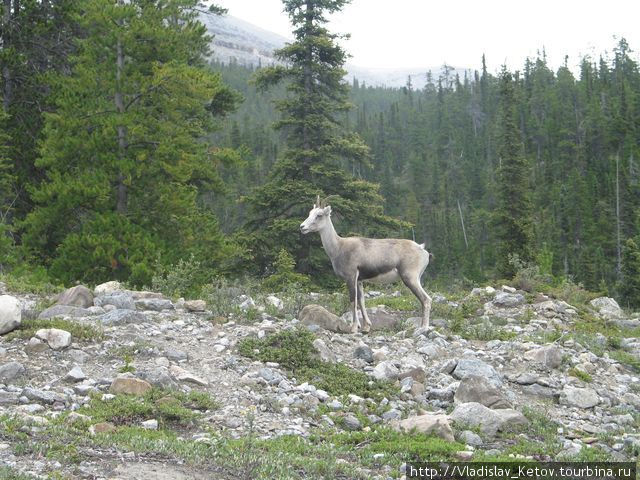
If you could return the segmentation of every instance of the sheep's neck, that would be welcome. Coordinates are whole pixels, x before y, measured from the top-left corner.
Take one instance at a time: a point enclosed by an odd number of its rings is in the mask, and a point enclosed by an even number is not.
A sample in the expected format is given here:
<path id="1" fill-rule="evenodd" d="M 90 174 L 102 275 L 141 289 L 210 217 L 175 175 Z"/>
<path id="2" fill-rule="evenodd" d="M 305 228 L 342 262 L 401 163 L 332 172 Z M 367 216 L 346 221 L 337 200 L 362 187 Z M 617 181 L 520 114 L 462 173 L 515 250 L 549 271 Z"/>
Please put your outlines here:
<path id="1" fill-rule="evenodd" d="M 337 234 L 333 225 L 330 219 L 326 226 L 326 227 L 321 230 L 320 233 L 322 244 L 326 252 L 331 259 L 338 255 L 339 249 L 340 238 Z"/>

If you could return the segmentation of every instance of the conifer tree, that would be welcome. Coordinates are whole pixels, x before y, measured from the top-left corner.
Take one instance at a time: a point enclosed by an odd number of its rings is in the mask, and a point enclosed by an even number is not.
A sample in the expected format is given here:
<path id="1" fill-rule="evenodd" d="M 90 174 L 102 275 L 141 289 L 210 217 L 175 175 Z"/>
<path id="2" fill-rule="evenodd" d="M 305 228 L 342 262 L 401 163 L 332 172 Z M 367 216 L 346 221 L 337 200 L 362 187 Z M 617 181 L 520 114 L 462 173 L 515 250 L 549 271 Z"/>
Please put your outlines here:
<path id="1" fill-rule="evenodd" d="M 27 217 L 24 244 L 38 260 L 50 266 L 54 276 L 67 283 L 78 280 L 93 282 L 115 278 L 128 280 L 135 284 L 149 283 L 156 257 L 167 264 L 192 255 L 212 270 L 228 253 L 214 216 L 198 203 L 198 194 L 203 189 L 212 190 L 221 186 L 216 167 L 221 155 L 202 138 L 214 128 L 213 115 L 228 112 L 236 96 L 203 64 L 209 42 L 204 26 L 197 21 L 198 0 L 133 1 L 93 0 L 83 3 L 82 15 L 78 20 L 88 36 L 79 41 L 70 75 L 53 75 L 51 81 L 55 112 L 47 114 L 38 166 L 46 171 L 46 179 L 33 195 L 38 207 Z"/>
<path id="2" fill-rule="evenodd" d="M 500 82 L 500 108 L 498 148 L 499 162 L 497 173 L 497 207 L 494 216 L 498 254 L 497 263 L 497 270 L 500 275 L 510 277 L 516 274 L 513 263 L 509 259 L 516 254 L 523 263 L 532 259 L 531 247 L 532 234 L 530 217 L 531 211 L 529 187 L 529 176 L 530 168 L 524 155 L 522 142 L 515 118 L 515 89 L 511 73 L 504 67 L 501 73 Z"/>
<path id="3" fill-rule="evenodd" d="M 341 121 L 350 107 L 348 100 L 348 85 L 344 82 L 346 53 L 337 43 L 339 36 L 326 30 L 327 15 L 341 10 L 350 0 L 283 0 L 284 9 L 294 26 L 294 41 L 275 53 L 284 65 L 260 69 L 255 76 L 256 83 L 262 90 L 282 82 L 286 85 L 287 97 L 276 103 L 281 116 L 275 127 L 286 134 L 287 149 L 277 160 L 266 183 L 254 191 L 248 198 L 251 216 L 248 226 L 251 246 L 261 269 L 270 264 L 280 250 L 284 248 L 294 255 L 299 270 L 306 273 L 327 266 L 325 255 L 310 245 L 320 245 L 317 238 L 299 236 L 299 225 L 306 215 L 316 196 L 336 195 L 332 202 L 334 208 L 353 230 L 366 234 L 366 227 L 375 228 L 378 235 L 386 233 L 382 226 L 396 230 L 403 224 L 383 214 L 383 201 L 377 185 L 355 177 L 349 173 L 355 165 L 366 168 L 369 164 L 370 151 L 360 137 L 342 128 Z"/>

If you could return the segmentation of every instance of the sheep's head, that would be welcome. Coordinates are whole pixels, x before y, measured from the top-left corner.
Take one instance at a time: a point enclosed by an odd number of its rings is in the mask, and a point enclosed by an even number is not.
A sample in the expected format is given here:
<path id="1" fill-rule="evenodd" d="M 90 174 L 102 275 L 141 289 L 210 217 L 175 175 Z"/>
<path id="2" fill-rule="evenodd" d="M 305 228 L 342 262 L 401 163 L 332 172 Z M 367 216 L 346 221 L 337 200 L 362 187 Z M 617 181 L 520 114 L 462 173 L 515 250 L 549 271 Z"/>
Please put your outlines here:
<path id="1" fill-rule="evenodd" d="M 316 203 L 310 211 L 306 220 L 300 225 L 300 229 L 303 234 L 305 234 L 322 230 L 326 224 L 331 220 L 329 220 L 331 213 L 331 207 L 326 204 L 327 199 L 321 202 L 318 195 Z"/>

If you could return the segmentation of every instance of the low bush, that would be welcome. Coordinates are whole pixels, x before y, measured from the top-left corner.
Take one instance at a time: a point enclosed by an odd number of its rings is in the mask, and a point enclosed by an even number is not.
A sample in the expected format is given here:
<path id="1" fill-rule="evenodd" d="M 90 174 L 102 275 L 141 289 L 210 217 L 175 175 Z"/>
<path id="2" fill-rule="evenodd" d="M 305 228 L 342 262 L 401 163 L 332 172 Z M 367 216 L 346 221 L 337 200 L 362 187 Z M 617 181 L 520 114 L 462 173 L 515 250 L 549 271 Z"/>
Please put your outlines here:
<path id="1" fill-rule="evenodd" d="M 238 349 L 241 354 L 247 357 L 264 362 L 276 362 L 291 373 L 299 381 L 308 382 L 333 395 L 340 395 L 352 393 L 364 397 L 379 399 L 396 394 L 397 390 L 391 383 L 374 380 L 364 373 L 355 370 L 343 364 L 324 362 L 318 359 L 313 345 L 314 335 L 310 331 L 302 329 L 291 329 L 267 337 L 263 339 L 245 339 L 239 342 Z"/>

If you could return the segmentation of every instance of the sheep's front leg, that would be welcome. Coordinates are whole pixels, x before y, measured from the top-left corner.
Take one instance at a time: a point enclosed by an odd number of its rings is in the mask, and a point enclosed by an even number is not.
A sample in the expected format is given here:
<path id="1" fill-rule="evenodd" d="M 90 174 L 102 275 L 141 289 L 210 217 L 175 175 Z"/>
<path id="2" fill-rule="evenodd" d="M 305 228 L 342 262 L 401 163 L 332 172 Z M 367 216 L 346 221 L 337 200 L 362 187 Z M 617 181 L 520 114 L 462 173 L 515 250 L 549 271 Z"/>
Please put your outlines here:
<path id="1" fill-rule="evenodd" d="M 357 296 L 358 284 L 357 279 L 358 275 L 356 271 L 355 277 L 349 279 L 347 283 L 350 299 L 350 303 L 352 315 L 351 333 L 357 333 L 359 324 L 357 313 Z"/>
<path id="2" fill-rule="evenodd" d="M 358 287 L 357 294 L 358 304 L 363 317 L 363 321 L 362 332 L 366 333 L 370 332 L 371 328 L 371 322 L 366 311 L 364 293 L 363 286 L 362 282 L 358 282 Z"/>

